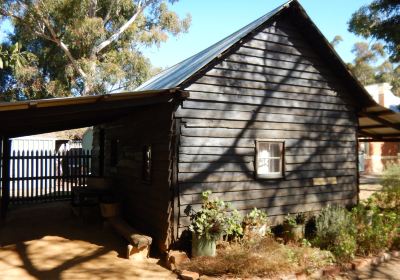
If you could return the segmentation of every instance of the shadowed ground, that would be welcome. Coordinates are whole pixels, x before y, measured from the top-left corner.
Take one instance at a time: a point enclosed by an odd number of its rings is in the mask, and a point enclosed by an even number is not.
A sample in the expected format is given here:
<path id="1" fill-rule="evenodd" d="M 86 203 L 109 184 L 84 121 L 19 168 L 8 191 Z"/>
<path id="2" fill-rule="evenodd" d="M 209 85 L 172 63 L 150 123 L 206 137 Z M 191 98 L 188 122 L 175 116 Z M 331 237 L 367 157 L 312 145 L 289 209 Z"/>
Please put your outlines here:
<path id="1" fill-rule="evenodd" d="M 0 229 L 0 263 L 1 279 L 127 279 L 177 279 L 173 273 L 157 264 L 157 259 L 140 262 L 124 259 L 126 244 L 122 238 L 114 233 L 111 229 L 103 229 L 99 217 L 91 213 L 86 213 L 84 221 L 72 215 L 68 203 L 55 203 L 20 207 L 10 211 L 5 224 Z"/>

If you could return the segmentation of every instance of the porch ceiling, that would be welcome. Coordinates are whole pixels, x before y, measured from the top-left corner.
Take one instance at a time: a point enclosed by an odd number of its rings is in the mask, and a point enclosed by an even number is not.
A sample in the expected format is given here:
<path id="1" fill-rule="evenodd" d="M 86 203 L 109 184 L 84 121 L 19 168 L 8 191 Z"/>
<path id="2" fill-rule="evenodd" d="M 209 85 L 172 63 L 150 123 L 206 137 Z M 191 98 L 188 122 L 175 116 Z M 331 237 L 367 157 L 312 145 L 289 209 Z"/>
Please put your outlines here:
<path id="1" fill-rule="evenodd" d="M 185 98 L 189 93 L 176 89 L 148 91 L 129 93 L 131 92 L 103 95 L 78 97 L 70 98 L 59 98 L 7 103 L 0 103 L 0 136 L 11 137 L 16 137 L 82 127 L 94 125 L 115 120 L 129 114 L 133 108 L 159 103 L 170 102 L 175 98 Z"/>
<path id="2" fill-rule="evenodd" d="M 382 106 L 376 104 L 376 105 L 366 108 L 359 113 L 359 131 L 360 141 L 377 141 L 400 142 L 400 113 L 392 111 Z"/>

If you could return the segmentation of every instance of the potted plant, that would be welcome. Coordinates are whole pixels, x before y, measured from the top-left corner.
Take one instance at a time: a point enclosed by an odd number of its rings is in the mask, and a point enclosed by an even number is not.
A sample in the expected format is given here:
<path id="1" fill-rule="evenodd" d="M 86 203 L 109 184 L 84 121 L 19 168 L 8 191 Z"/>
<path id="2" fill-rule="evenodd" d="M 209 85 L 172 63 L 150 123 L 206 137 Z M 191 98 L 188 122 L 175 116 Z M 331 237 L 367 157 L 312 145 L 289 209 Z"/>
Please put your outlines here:
<path id="1" fill-rule="evenodd" d="M 264 236 L 270 233 L 270 229 L 268 220 L 268 216 L 266 212 L 258 209 L 254 208 L 251 212 L 247 214 L 243 220 L 244 229 L 245 235 L 253 235 Z"/>
<path id="2" fill-rule="evenodd" d="M 190 216 L 191 222 L 189 229 L 192 233 L 192 256 L 216 256 L 216 241 L 222 237 L 225 234 L 227 226 L 227 216 L 226 212 L 229 207 L 224 201 L 217 199 L 210 200 L 211 191 L 206 191 L 202 193 L 202 205 L 200 210 L 191 214 Z"/>
<path id="3" fill-rule="evenodd" d="M 297 241 L 303 239 L 305 235 L 305 229 L 306 217 L 304 213 L 299 213 L 295 215 L 289 214 L 288 213 L 284 220 L 283 226 L 284 236 L 287 241 L 292 240 Z"/>

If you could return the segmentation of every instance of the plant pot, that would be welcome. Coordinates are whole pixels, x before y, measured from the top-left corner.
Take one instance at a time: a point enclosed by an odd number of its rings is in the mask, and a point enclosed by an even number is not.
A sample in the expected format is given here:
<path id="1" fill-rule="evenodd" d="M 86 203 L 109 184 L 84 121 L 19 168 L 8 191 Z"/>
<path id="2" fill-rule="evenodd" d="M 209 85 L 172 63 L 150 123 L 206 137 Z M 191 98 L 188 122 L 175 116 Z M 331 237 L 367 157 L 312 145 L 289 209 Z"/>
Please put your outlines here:
<path id="1" fill-rule="evenodd" d="M 298 224 L 292 228 L 292 235 L 294 240 L 297 241 L 303 239 L 305 235 L 305 225 L 303 224 Z"/>
<path id="2" fill-rule="evenodd" d="M 284 224 L 283 227 L 284 239 L 285 237 L 286 241 L 290 240 L 297 241 L 303 239 L 305 235 L 305 225 L 303 224 L 298 224 L 294 226 L 289 224 Z"/>
<path id="3" fill-rule="evenodd" d="M 216 254 L 216 241 L 214 240 L 208 240 L 207 238 L 203 237 L 198 237 L 197 235 L 193 234 L 192 235 L 192 257 L 205 256 L 215 256 Z"/>
<path id="4" fill-rule="evenodd" d="M 101 213 L 104 218 L 109 218 L 118 216 L 120 212 L 120 204 L 116 202 L 111 202 L 109 203 L 105 202 L 101 202 L 100 205 Z"/>

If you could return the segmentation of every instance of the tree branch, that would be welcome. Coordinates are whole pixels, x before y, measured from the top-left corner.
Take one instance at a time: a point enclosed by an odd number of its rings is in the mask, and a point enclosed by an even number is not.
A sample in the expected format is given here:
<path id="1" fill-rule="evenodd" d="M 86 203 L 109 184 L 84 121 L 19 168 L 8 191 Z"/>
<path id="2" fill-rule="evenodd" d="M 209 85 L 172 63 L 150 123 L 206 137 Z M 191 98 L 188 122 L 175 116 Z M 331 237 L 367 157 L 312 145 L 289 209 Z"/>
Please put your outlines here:
<path id="1" fill-rule="evenodd" d="M 102 50 L 113 42 L 117 40 L 122 33 L 126 31 L 131 24 L 135 21 L 139 14 L 143 11 L 144 7 L 143 5 L 142 7 L 142 2 L 141 0 L 138 4 L 137 10 L 131 18 L 124 24 L 113 34 L 110 37 L 110 38 L 104 41 L 97 46 L 92 50 L 92 56 L 96 55 Z"/>
<path id="2" fill-rule="evenodd" d="M 49 39 L 52 41 L 56 43 L 64 52 L 75 69 L 83 79 L 87 79 L 87 75 L 79 65 L 76 60 L 71 53 L 68 47 L 57 35 L 51 24 L 47 18 L 41 14 L 36 6 L 34 6 L 35 10 L 38 15 L 42 20 L 46 28 L 50 31 L 51 37 L 53 39 Z"/>

